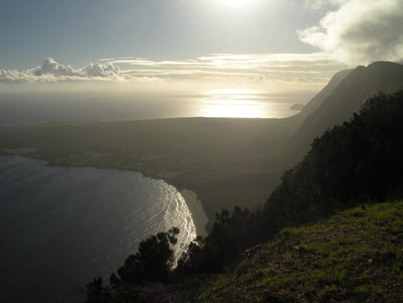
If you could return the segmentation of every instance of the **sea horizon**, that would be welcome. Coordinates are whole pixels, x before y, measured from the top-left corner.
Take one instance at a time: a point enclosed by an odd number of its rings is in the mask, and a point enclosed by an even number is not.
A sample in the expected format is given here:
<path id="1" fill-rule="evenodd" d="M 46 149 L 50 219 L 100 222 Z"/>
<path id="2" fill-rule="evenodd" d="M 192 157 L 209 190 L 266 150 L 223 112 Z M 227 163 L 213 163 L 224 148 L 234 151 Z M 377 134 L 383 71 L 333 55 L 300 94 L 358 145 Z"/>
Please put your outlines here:
<path id="1" fill-rule="evenodd" d="M 296 114 L 300 111 L 290 108 L 295 104 L 305 105 L 309 100 L 311 95 L 292 96 L 264 94 L 250 90 L 222 90 L 200 95 L 153 95 L 109 94 L 102 96 L 96 93 L 81 94 L 77 93 L 56 95 L 51 93 L 13 94 L 4 93 L 0 94 L 0 124 L 4 125 L 80 121 L 109 121 L 142 120 L 202 117 L 209 118 L 259 118 L 263 119 L 278 118 L 285 118 Z"/>

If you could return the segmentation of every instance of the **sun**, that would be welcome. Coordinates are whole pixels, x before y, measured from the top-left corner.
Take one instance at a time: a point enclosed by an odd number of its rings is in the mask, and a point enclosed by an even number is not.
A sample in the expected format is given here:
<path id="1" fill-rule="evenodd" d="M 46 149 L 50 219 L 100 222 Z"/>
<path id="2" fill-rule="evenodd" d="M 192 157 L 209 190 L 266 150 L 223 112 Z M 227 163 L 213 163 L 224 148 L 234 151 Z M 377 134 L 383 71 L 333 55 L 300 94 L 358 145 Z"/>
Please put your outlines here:
<path id="1" fill-rule="evenodd" d="M 215 0 L 217 4 L 225 8 L 232 9 L 242 9 L 250 7 L 254 5 L 254 3 L 258 0 Z"/>

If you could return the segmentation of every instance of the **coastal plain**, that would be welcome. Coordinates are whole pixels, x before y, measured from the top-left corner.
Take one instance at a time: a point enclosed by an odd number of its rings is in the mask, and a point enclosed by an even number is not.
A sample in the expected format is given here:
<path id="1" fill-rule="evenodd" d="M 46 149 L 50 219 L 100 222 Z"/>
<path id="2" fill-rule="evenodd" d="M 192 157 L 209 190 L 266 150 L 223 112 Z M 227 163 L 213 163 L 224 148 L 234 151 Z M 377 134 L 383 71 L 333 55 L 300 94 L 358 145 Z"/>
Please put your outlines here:
<path id="1" fill-rule="evenodd" d="M 106 168 L 135 171 L 156 179 L 162 179 L 181 190 L 186 189 L 196 193 L 211 223 L 216 213 L 223 208 L 232 209 L 235 205 L 251 208 L 257 207 L 266 200 L 270 193 L 280 181 L 281 174 L 288 165 L 284 159 L 283 150 L 289 139 L 302 121 L 298 116 L 281 119 L 198 118 L 187 118 L 131 121 L 101 121 L 44 123 L 20 125 L 4 125 L 0 127 L 0 153 L 10 155 L 20 155 L 45 160 L 51 165 L 57 166 Z"/>

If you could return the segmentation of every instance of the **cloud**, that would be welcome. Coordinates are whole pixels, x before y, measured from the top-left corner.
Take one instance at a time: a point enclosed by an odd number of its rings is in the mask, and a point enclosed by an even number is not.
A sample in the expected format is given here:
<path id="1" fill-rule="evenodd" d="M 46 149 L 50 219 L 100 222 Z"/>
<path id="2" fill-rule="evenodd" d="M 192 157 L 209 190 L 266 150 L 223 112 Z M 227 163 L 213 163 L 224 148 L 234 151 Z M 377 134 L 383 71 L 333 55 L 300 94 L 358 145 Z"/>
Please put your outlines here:
<path id="1" fill-rule="evenodd" d="M 128 57 L 99 59 L 97 64 L 92 63 L 81 68 L 75 68 L 70 65 L 64 65 L 51 58 L 47 58 L 42 65 L 25 71 L 9 70 L 0 70 L 0 82 L 7 83 L 27 83 L 95 81 L 150 83 L 165 81 L 179 81 L 183 82 L 196 81 L 214 82 L 218 81 L 231 82 L 261 83 L 274 81 L 301 82 L 301 78 L 305 82 L 325 82 L 337 71 L 346 67 L 336 60 L 330 55 L 324 52 L 308 54 L 212 54 L 191 59 L 177 60 L 153 60 L 145 58 Z"/>
<path id="2" fill-rule="evenodd" d="M 315 10 L 320 10 L 332 8 L 336 7 L 345 3 L 349 1 L 350 0 L 304 0 L 304 6 L 307 8 Z"/>
<path id="3" fill-rule="evenodd" d="M 74 70 L 70 65 L 66 66 L 64 65 L 60 65 L 52 58 L 46 58 L 42 66 L 37 68 L 33 70 L 33 74 L 36 76 L 41 76 L 46 74 L 50 74 L 56 76 L 79 76 L 79 73 Z"/>
<path id="4" fill-rule="evenodd" d="M 87 66 L 82 70 L 85 71 L 86 75 L 90 77 L 95 77 L 116 78 L 114 79 L 119 78 L 119 67 L 115 66 L 111 63 L 100 64 L 96 63 L 98 64 L 91 64 Z"/>
<path id="5" fill-rule="evenodd" d="M 57 62 L 52 58 L 46 58 L 42 65 L 34 68 L 22 71 L 12 70 L 0 70 L 0 82 L 5 83 L 43 83 L 67 81 L 125 81 L 124 77 L 120 76 L 120 71 L 118 66 L 115 66 L 111 63 L 98 63 L 94 64 L 92 63 L 82 68 L 74 68 L 70 65 L 64 65 Z"/>
<path id="6" fill-rule="evenodd" d="M 180 60 L 176 61 L 170 60 L 165 60 L 157 61 L 144 58 L 116 58 L 100 59 L 101 62 L 108 62 L 122 66 L 121 73 L 128 76 L 141 77 L 156 77 L 164 79 L 186 79 L 239 81 L 254 82 L 271 81 L 274 79 L 283 79 L 287 81 L 304 78 L 304 79 L 311 78 L 312 82 L 325 81 L 336 72 L 347 66 L 334 59 L 331 55 L 324 53 L 300 54 L 212 54 L 192 59 Z"/>
<path id="7" fill-rule="evenodd" d="M 364 64 L 380 60 L 399 61 L 403 59 L 403 0 L 316 0 L 311 3 L 311 7 L 315 8 L 332 7 L 330 11 L 321 19 L 320 24 L 298 32 L 301 40 L 322 50 L 334 54 L 338 59 L 351 64 Z"/>

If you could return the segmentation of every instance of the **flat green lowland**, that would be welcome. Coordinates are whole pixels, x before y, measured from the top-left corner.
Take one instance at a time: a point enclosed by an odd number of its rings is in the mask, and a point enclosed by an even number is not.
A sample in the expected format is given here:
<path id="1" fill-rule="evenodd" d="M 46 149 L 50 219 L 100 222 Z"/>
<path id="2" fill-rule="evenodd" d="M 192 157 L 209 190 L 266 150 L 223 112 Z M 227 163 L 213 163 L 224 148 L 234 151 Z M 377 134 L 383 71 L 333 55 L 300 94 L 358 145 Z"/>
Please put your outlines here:
<path id="1" fill-rule="evenodd" d="M 219 275 L 206 284 L 196 296 L 195 301 L 212 303 L 261 302 L 273 303 L 282 302 L 402 302 L 403 298 L 403 201 L 358 207 L 341 213 L 314 225 L 296 228 L 285 228 L 275 240 L 248 251 L 244 261 L 232 272 Z"/>

